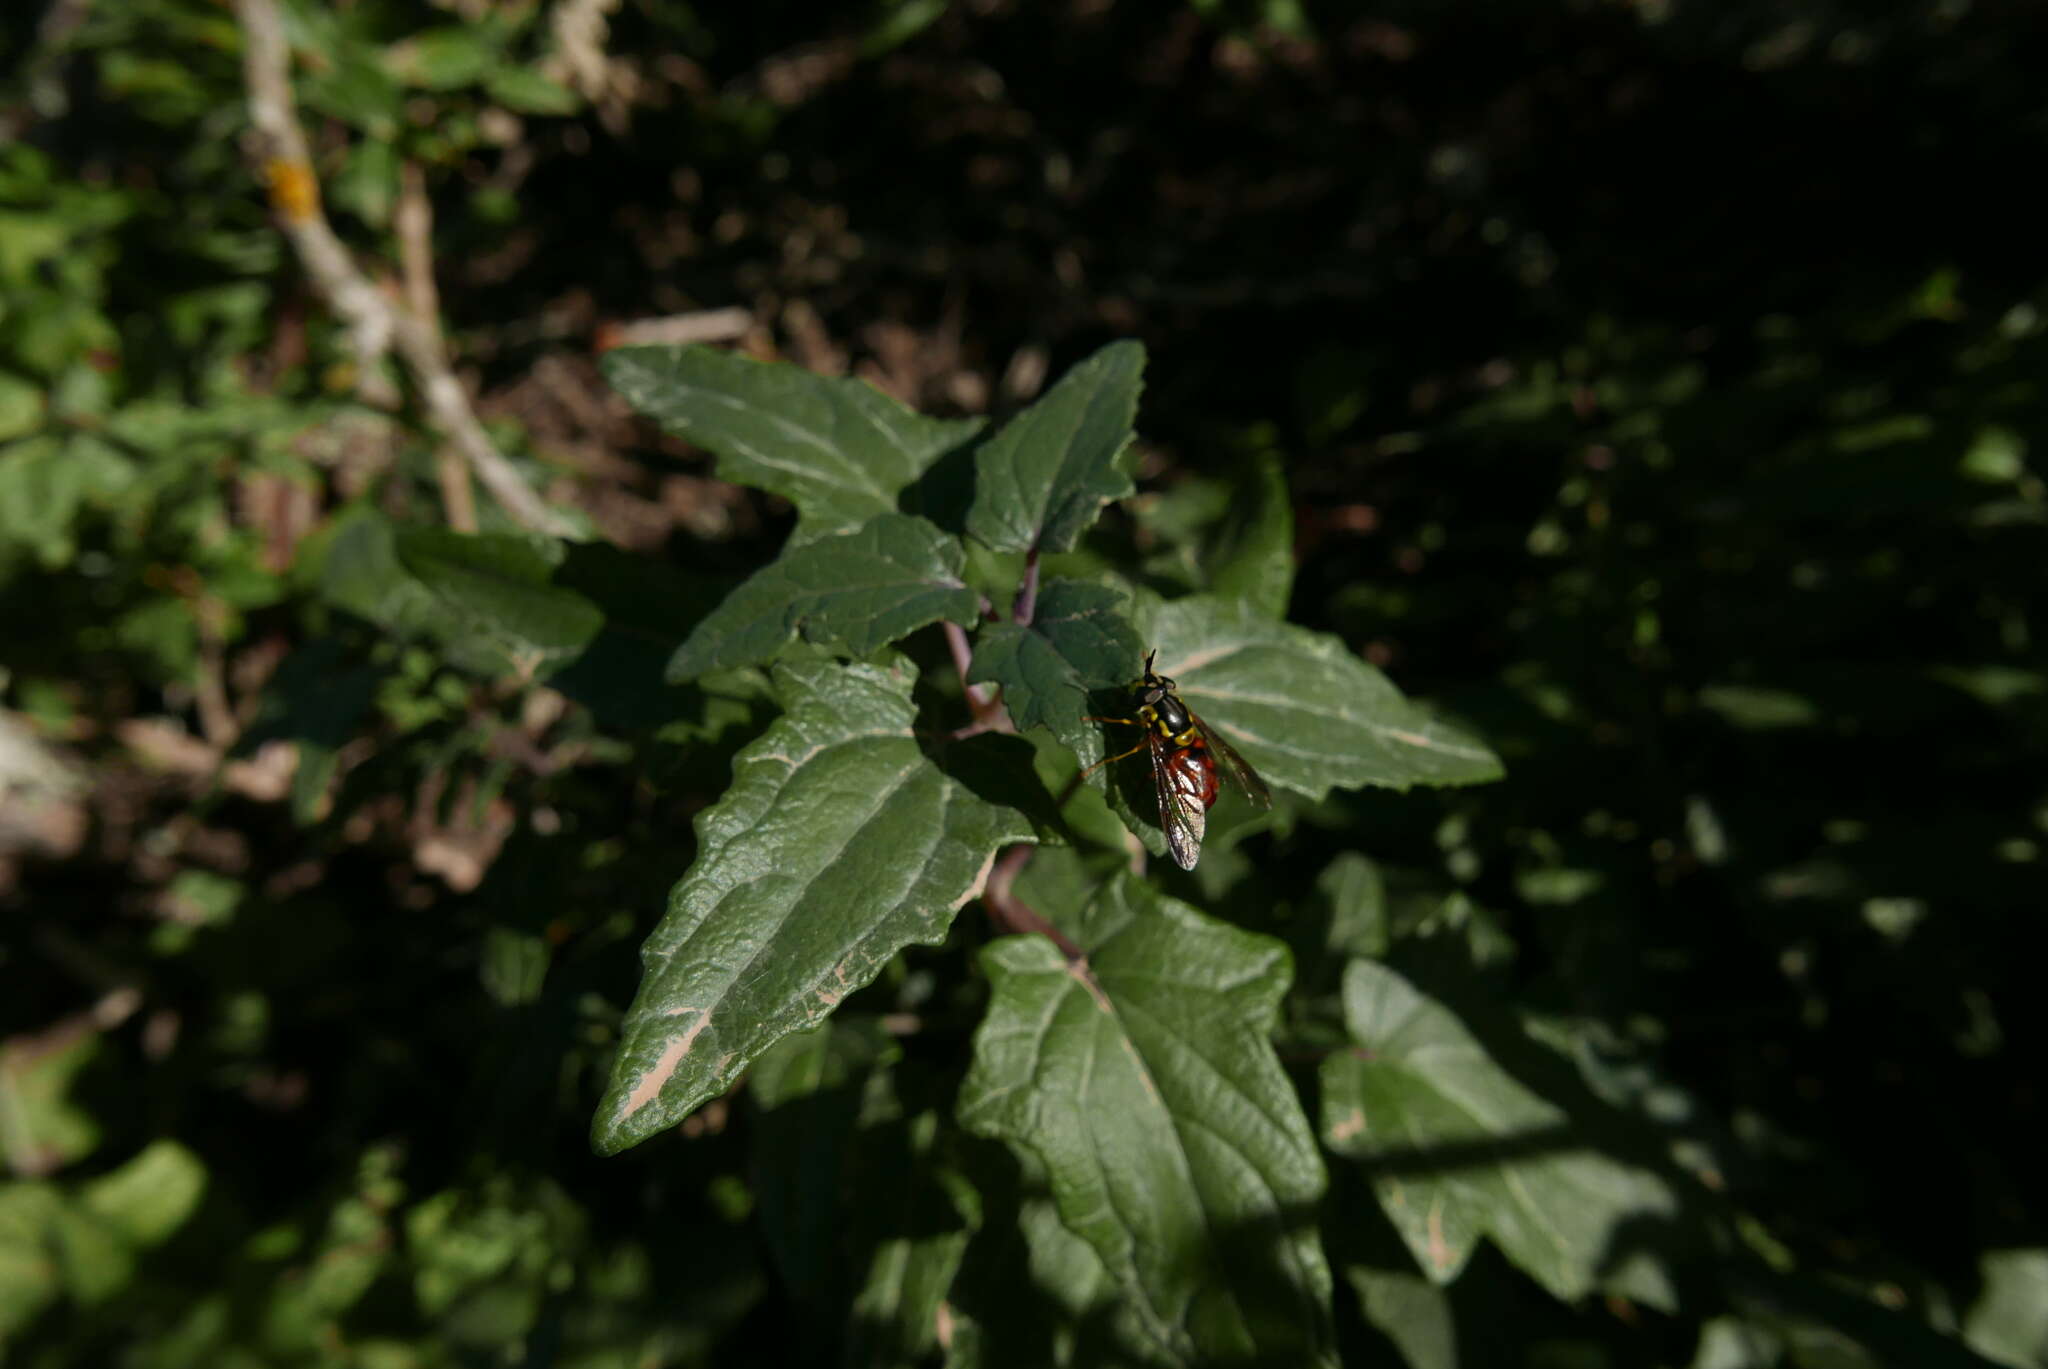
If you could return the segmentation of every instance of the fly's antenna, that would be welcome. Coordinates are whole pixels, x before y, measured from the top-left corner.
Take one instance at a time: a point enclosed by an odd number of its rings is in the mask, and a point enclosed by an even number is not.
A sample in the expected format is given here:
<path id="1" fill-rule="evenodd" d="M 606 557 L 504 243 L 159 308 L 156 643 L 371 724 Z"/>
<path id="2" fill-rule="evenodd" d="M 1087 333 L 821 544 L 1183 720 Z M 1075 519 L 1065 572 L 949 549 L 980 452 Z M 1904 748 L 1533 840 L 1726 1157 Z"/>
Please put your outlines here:
<path id="1" fill-rule="evenodd" d="M 1148 652 L 1145 662 L 1145 673 L 1149 675 L 1153 674 L 1153 670 L 1154 660 L 1156 656 L 1156 647 Z"/>

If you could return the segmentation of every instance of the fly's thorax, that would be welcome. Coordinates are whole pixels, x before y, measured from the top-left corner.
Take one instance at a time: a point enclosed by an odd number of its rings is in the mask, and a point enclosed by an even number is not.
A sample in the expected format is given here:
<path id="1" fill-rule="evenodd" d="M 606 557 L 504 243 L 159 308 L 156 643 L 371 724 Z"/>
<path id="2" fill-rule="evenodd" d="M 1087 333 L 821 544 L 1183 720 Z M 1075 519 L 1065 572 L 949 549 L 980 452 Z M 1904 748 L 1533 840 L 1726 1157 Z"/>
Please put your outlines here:
<path id="1" fill-rule="evenodd" d="M 1193 727 L 1192 719 L 1186 707 L 1175 693 L 1169 691 L 1162 691 L 1160 698 L 1151 706 L 1164 733 L 1177 740 L 1183 738 Z"/>
<path id="2" fill-rule="evenodd" d="M 1149 671 L 1144 677 L 1130 685 L 1137 718 L 1149 729 L 1178 745 L 1185 746 L 1195 731 L 1191 715 L 1176 693 L 1174 681 Z"/>

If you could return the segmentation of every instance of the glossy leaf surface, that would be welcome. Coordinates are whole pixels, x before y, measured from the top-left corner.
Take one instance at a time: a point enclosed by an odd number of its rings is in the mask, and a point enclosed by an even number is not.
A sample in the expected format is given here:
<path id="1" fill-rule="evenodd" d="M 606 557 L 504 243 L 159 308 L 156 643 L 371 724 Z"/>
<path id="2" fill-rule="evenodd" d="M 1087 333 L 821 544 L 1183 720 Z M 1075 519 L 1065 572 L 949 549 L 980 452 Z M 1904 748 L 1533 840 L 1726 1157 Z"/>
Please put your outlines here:
<path id="1" fill-rule="evenodd" d="M 864 656 L 917 629 L 943 619 L 967 624 L 976 616 L 978 598 L 960 579 L 964 557 L 959 543 L 919 517 L 892 513 L 879 516 L 854 531 L 824 537 L 789 550 L 743 584 L 697 625 L 669 662 L 670 681 L 689 680 L 712 671 L 766 662 L 800 634 L 808 641 Z"/>
<path id="2" fill-rule="evenodd" d="M 1091 692 L 1120 684 L 1136 675 L 1143 650 L 1128 621 L 1126 598 L 1108 586 L 1056 578 L 1043 587 L 1031 625 L 1000 623 L 984 628 L 977 638 L 970 681 L 1000 683 L 1005 704 L 1017 728 L 1046 727 L 1089 763 L 1100 755 L 1099 728 L 1083 722 Z"/>
<path id="3" fill-rule="evenodd" d="M 1316 1236 L 1313 1209 L 1325 1185 L 1322 1164 L 1297 1098 L 1265 1035 L 1288 978 L 1287 953 L 1279 944 L 1206 917 L 1129 876 L 1118 876 L 1085 907 L 1062 911 L 1062 925 L 1088 953 L 1086 962 L 1069 965 L 1051 941 L 1036 936 L 1003 938 L 982 954 L 995 993 L 961 1097 L 960 1118 L 970 1130 L 1006 1140 L 1043 1164 L 1064 1225 L 1094 1249 L 1156 1346 L 1176 1363 L 1329 1363 L 1330 1276 Z"/>
<path id="4" fill-rule="evenodd" d="M 1131 439 L 1145 360 L 1142 346 L 1133 342 L 1111 344 L 1073 368 L 1039 400 L 1013 418 L 977 451 L 975 495 L 967 516 L 967 531 L 982 543 L 998 551 L 1067 551 L 1095 520 L 1106 503 L 1126 496 L 1134 489 L 1122 456 Z"/>
<path id="5" fill-rule="evenodd" d="M 706 346 L 642 346 L 616 349 L 603 358 L 605 378 L 637 408 L 671 432 L 717 454 L 720 478 L 782 495 L 798 508 L 802 536 L 857 525 L 898 507 L 898 493 L 942 455 L 971 441 L 983 426 L 979 419 L 937 419 L 920 415 L 860 379 L 823 377 L 793 365 L 761 362 Z"/>
<path id="6" fill-rule="evenodd" d="M 1323 1136 L 1330 1149 L 1365 1166 L 1384 1210 L 1424 1272 L 1441 1284 L 1457 1278 L 1481 1236 L 1489 1237 L 1515 1263 L 1558 1297 L 1575 1298 L 1605 1287 L 1668 1308 L 1676 1296 L 1658 1265 L 1634 1257 L 1628 1244 L 1646 1230 L 1669 1225 L 1679 1205 L 1667 1183 L 1651 1172 L 1593 1151 L 1563 1111 L 1530 1090 L 1499 1065 L 1454 1014 L 1377 961 L 1353 960 L 1343 978 L 1346 1027 L 1357 1050 L 1331 1055 L 1322 1065 Z"/>
<path id="7" fill-rule="evenodd" d="M 1187 597 L 1159 607 L 1150 617 L 1148 644 L 1159 647 L 1158 671 L 1176 680 L 1185 703 L 1236 745 L 1270 785 L 1320 799 L 1334 787 L 1470 784 L 1498 778 L 1502 767 L 1488 748 L 1408 701 L 1384 675 L 1349 651 L 1337 638 L 1270 619 L 1241 601 L 1207 595 Z"/>
<path id="8" fill-rule="evenodd" d="M 984 801 L 934 767 L 913 739 L 910 668 L 802 662 L 779 668 L 775 679 L 787 713 L 735 758 L 733 786 L 697 819 L 699 856 L 672 894 L 667 914 L 642 946 L 643 976 L 593 1129 L 598 1150 L 613 1153 L 661 1131 L 728 1087 L 763 1050 L 790 1033 L 815 1026 L 906 944 L 938 942 L 960 905 L 976 894 L 999 845 L 1029 837 L 1029 826 L 1013 811 Z"/>

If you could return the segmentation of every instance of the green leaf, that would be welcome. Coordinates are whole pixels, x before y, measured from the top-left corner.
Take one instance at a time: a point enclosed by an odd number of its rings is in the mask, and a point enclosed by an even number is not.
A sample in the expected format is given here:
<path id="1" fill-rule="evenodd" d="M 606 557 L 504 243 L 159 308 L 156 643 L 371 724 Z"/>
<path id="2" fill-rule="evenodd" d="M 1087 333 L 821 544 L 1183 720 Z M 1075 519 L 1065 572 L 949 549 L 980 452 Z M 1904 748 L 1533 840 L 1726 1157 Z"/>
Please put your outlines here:
<path id="1" fill-rule="evenodd" d="M 484 83 L 491 97 L 507 108 L 524 114 L 561 116 L 575 113 L 581 104 L 581 99 L 573 90 L 531 68 L 509 67 L 492 71 Z"/>
<path id="2" fill-rule="evenodd" d="M 1652 1172 L 1592 1151 L 1564 1112 L 1523 1086 L 1492 1059 L 1456 1016 L 1382 964 L 1356 959 L 1347 968 L 1342 989 L 1347 1029 L 1358 1050 L 1326 1058 L 1321 1071 L 1324 1140 L 1331 1149 L 1366 1166 L 1382 1207 L 1425 1273 L 1441 1284 L 1455 1279 L 1483 1234 L 1555 1296 L 1569 1300 L 1606 1288 L 1669 1310 L 1676 1298 L 1666 1273 L 1646 1258 L 1619 1250 L 1617 1238 L 1632 1227 L 1668 1223 L 1678 1211 L 1678 1199 L 1666 1183 Z"/>
<path id="3" fill-rule="evenodd" d="M 818 1298 L 841 1271 L 844 1211 L 842 1185 L 850 1145 L 861 1110 L 863 1083 L 876 1064 L 900 1052 L 869 1023 L 851 1024 L 832 1019 L 813 1030 L 790 1034 L 763 1051 L 749 1075 L 748 1097 L 761 1112 L 753 1127 L 757 1220 L 781 1276 L 798 1299 Z"/>
<path id="4" fill-rule="evenodd" d="M 981 420 L 938 420 L 919 415 L 861 380 L 823 377 L 792 365 L 763 363 L 706 346 L 645 346 L 616 349 L 605 356 L 601 367 L 608 382 L 635 407 L 669 431 L 717 454 L 720 478 L 782 495 L 798 508 L 798 540 L 861 523 L 899 507 L 899 493 L 941 457 L 971 441 L 983 428 Z"/>
<path id="5" fill-rule="evenodd" d="M 1224 518 L 1206 559 L 1211 567 L 1209 583 L 1215 593 L 1239 599 L 1275 620 L 1286 616 L 1295 571 L 1293 510 L 1284 471 L 1277 455 L 1267 450 L 1254 457 Z"/>
<path id="6" fill-rule="evenodd" d="M 484 938 L 479 966 L 479 979 L 486 993 L 501 1007 L 511 1008 L 531 1004 L 539 1000 L 552 957 L 548 942 L 539 935 L 501 926 L 489 928 Z"/>
<path id="7" fill-rule="evenodd" d="M 302 78 L 297 89 L 307 107 L 363 131 L 371 140 L 386 141 L 395 138 L 402 124 L 406 93 L 377 51 L 358 41 L 322 45 L 323 63 Z"/>
<path id="8" fill-rule="evenodd" d="M 1365 1319 L 1381 1332 L 1400 1352 L 1407 1369 L 1459 1369 L 1455 1315 L 1444 1290 L 1418 1275 L 1358 1265 L 1345 1268 L 1344 1275 L 1359 1300 Z"/>
<path id="9" fill-rule="evenodd" d="M 984 628 L 976 640 L 970 682 L 996 682 L 1003 687 L 1003 700 L 1017 728 L 1046 727 L 1088 764 L 1100 757 L 1100 729 L 1081 720 L 1089 711 L 1089 693 L 1133 678 L 1143 650 L 1129 620 L 1127 597 L 1109 586 L 1056 578 L 1043 587 L 1031 625 L 1002 622 Z"/>
<path id="10" fill-rule="evenodd" d="M 42 387 L 0 370 L 0 442 L 10 441 L 34 431 L 44 421 L 45 397 Z M 5 231 L 4 225 L 0 225 L 0 233 Z"/>
<path id="11" fill-rule="evenodd" d="M 52 1227 L 54 1253 L 66 1289 L 74 1302 L 91 1307 L 114 1296 L 133 1279 L 137 1258 L 135 1249 L 114 1227 L 72 1204 L 60 1210 Z"/>
<path id="12" fill-rule="evenodd" d="M 860 53 L 863 60 L 873 60 L 904 44 L 945 15 L 951 4 L 951 0 L 886 0 L 878 17 L 874 18 L 861 41 Z"/>
<path id="13" fill-rule="evenodd" d="M 964 557 L 959 543 L 919 517 L 890 513 L 876 517 L 862 527 L 792 548 L 743 584 L 697 626 L 670 661 L 666 677 L 672 682 L 692 679 L 708 672 L 769 661 L 800 633 L 809 642 L 864 657 L 919 628 L 942 619 L 971 624 L 978 612 L 978 597 L 960 578 Z"/>
<path id="14" fill-rule="evenodd" d="M 1131 440 L 1146 353 L 1140 343 L 1128 341 L 1111 344 L 1073 368 L 1039 400 L 1013 418 L 977 451 L 975 495 L 967 516 L 967 532 L 997 551 L 1069 551 L 1108 502 L 1128 496 L 1134 488 L 1122 457 Z"/>
<path id="15" fill-rule="evenodd" d="M 403 83 L 432 90 L 456 89 L 480 81 L 499 59 L 502 40 L 496 28 L 485 25 L 449 25 L 420 32 L 388 49 L 386 60 L 389 70 Z"/>
<path id="16" fill-rule="evenodd" d="M 134 467 L 91 434 L 77 434 L 69 442 L 47 437 L 33 437 L 0 449 L 0 551 L 15 542 L 32 549 L 45 567 L 55 568 L 67 564 L 76 549 L 74 534 L 80 517 L 88 506 L 109 504 L 134 482 Z"/>
<path id="17" fill-rule="evenodd" d="M 725 1089 L 774 1041 L 822 1021 L 842 999 L 867 983 L 902 946 L 939 942 L 960 905 L 977 895 L 999 845 L 1029 839 L 1029 826 L 1013 811 L 990 805 L 941 773 L 920 751 L 912 732 L 911 668 L 800 662 L 779 666 L 775 676 L 788 713 L 735 758 L 733 785 L 696 820 L 700 855 L 672 895 L 668 913 L 642 947 L 643 975 L 593 1128 L 598 1150 L 615 1153 L 669 1126 Z"/>
<path id="18" fill-rule="evenodd" d="M 1084 909 L 1059 919 L 1088 955 L 1071 966 L 1049 940 L 1036 936 L 1004 937 L 981 954 L 994 993 L 958 1107 L 964 1126 L 1027 1151 L 1044 1165 L 1064 1224 L 1093 1248 L 1158 1347 L 1178 1363 L 1331 1364 L 1330 1281 L 1313 1216 L 1326 1180 L 1312 1133 L 1266 1035 L 1288 980 L 1287 953 L 1278 943 L 1213 920 L 1120 872 Z"/>
<path id="19" fill-rule="evenodd" d="M 749 1094 L 762 1111 L 754 1126 L 759 1221 L 791 1292 L 821 1307 L 850 1306 L 845 1362 L 881 1368 L 921 1363 L 935 1346 L 937 1312 L 965 1250 L 969 1214 L 979 1207 L 972 1191 L 937 1153 L 938 1115 L 927 1109 L 907 1117 L 894 1065 L 903 1053 L 871 1018 L 849 1023 L 835 1019 L 818 1030 L 789 1036 L 764 1053 L 749 1075 Z M 862 1200 L 876 1191 L 890 1195 L 886 1204 Z"/>
<path id="20" fill-rule="evenodd" d="M 1385 887 L 1377 865 L 1359 852 L 1342 852 L 1319 875 L 1316 882 L 1317 900 L 1327 912 L 1324 946 L 1337 956 L 1383 956 L 1392 942 L 1392 927 Z"/>
<path id="21" fill-rule="evenodd" d="M 1992 1251 L 1981 1259 L 1982 1291 L 1963 1322 L 1963 1336 L 1972 1349 L 2002 1364 L 2029 1369 L 2048 1364 L 2048 1249 L 2035 1248 Z"/>
<path id="22" fill-rule="evenodd" d="M 851 1302 L 845 1362 L 880 1369 L 918 1369 L 938 1347 L 937 1322 L 940 1308 L 962 1262 L 978 1201 L 970 1186 L 937 1156 L 938 1114 L 928 1111 L 868 1129 L 862 1153 L 856 1157 L 857 1173 L 891 1196 L 890 1203 L 861 1203 L 852 1216 L 858 1239 L 868 1247 L 865 1278 Z M 884 1108 L 894 1107 L 897 1100 L 890 1096 Z"/>
<path id="23" fill-rule="evenodd" d="M 1772 1329 L 1751 1324 L 1735 1317 L 1716 1317 L 1703 1322 L 1691 1369 L 1771 1369 L 1785 1362 L 1785 1338 Z M 1841 1356 L 1841 1362 L 1852 1364 L 1862 1361 L 1851 1352 Z"/>
<path id="24" fill-rule="evenodd" d="M 5 1345 L 7 1337 L 27 1327 L 60 1292 L 59 1276 L 50 1248 L 62 1209 L 62 1199 L 54 1185 L 36 1182 L 0 1183 L 0 1347 Z"/>
<path id="25" fill-rule="evenodd" d="M 327 195 L 333 205 L 354 214 L 372 227 L 383 228 L 389 226 L 400 186 L 400 153 L 391 141 L 366 137 L 351 147 L 346 163 L 328 184 Z"/>
<path id="26" fill-rule="evenodd" d="M 493 643 L 519 673 L 533 678 L 573 658 L 594 638 L 604 621 L 601 612 L 583 596 L 549 582 L 563 555 L 562 543 L 543 537 L 503 534 L 472 535 L 431 528 L 402 528 L 396 538 L 398 560 L 464 626 Z"/>
<path id="27" fill-rule="evenodd" d="M 99 1141 L 102 1128 L 91 1112 L 70 1096 L 76 1075 L 97 1055 L 101 1038 L 98 1032 L 87 1032 L 36 1047 L 21 1039 L 0 1041 L 0 1158 L 12 1172 L 27 1174 L 52 1172 L 90 1153 Z"/>
<path id="28" fill-rule="evenodd" d="M 374 667 L 352 658 L 337 640 L 327 637 L 309 642 L 286 657 L 265 685 L 257 716 L 235 744 L 234 755 L 251 756 L 265 741 L 288 739 L 298 747 L 298 764 L 293 776 L 292 805 L 294 820 L 304 826 L 318 819 L 341 747 L 352 738 L 373 707 L 380 674 Z"/>
<path id="29" fill-rule="evenodd" d="M 1382 674 L 1347 650 L 1337 638 L 1271 620 L 1245 602 L 1204 595 L 1186 597 L 1161 607 L 1151 616 L 1149 644 L 1158 646 L 1158 671 L 1177 680 L 1184 701 L 1231 742 L 1274 788 L 1285 788 L 1320 800 L 1334 787 L 1475 783 L 1499 778 L 1502 766 L 1489 749 L 1409 703 Z"/>
<path id="30" fill-rule="evenodd" d="M 570 544 L 552 583 L 583 595 L 597 606 L 605 619 L 600 633 L 574 661 L 549 678 L 549 685 L 590 708 L 604 727 L 623 731 L 650 730 L 683 718 L 705 718 L 708 704 L 703 690 L 669 686 L 663 674 L 677 647 L 722 598 L 726 586 L 659 561 L 597 542 Z"/>
<path id="31" fill-rule="evenodd" d="M 80 1206 L 134 1247 L 158 1245 L 177 1231 L 196 1209 L 207 1182 L 206 1170 L 198 1156 L 181 1144 L 167 1139 L 153 1142 L 121 1167 L 87 1184 L 80 1193 Z"/>
<path id="32" fill-rule="evenodd" d="M 1072 816 L 1056 807 L 1047 783 L 1038 770 L 1040 750 L 1030 739 L 1011 733 L 985 732 L 936 748 L 933 758 L 948 776 L 996 806 L 1015 809 L 1029 821 L 1039 842 L 1060 846 L 1070 839 Z M 1061 763 L 1070 763 L 1062 752 Z"/>
<path id="33" fill-rule="evenodd" d="M 326 548 L 320 559 L 318 589 L 323 600 L 403 638 L 429 635 L 437 621 L 447 617 L 440 601 L 406 570 L 397 557 L 397 528 L 379 513 L 360 507 L 339 513 L 326 536 Z"/>
<path id="34" fill-rule="evenodd" d="M 1028 1151 L 1015 1154 L 992 1145 L 968 1154 L 984 1212 L 947 1299 L 953 1313 L 953 1344 L 945 1364 L 950 1369 L 1065 1369 L 1069 1366 L 1165 1365 L 1173 1362 L 1147 1337 L 1131 1304 L 1122 1299 L 1093 1247 L 1062 1225 L 1042 1169 Z"/>

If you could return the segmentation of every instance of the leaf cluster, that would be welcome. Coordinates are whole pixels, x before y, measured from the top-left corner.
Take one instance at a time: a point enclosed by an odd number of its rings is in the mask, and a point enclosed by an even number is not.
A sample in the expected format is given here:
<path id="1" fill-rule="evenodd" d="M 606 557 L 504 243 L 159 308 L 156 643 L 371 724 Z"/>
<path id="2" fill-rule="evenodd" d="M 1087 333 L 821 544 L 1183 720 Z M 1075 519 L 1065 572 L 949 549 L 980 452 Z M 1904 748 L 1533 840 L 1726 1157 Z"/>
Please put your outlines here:
<path id="1" fill-rule="evenodd" d="M 326 212 L 371 275 L 400 276 L 424 205 L 447 344 L 514 470 L 583 531 L 533 538 L 488 504 L 460 535 L 441 442 L 415 395 L 373 407 L 357 349 L 277 233 L 246 129 L 235 7 L 201 0 L 30 6 L 0 58 L 0 1357 L 25 1364 L 1289 1364 L 2040 1365 L 2048 1336 L 2036 973 L 2042 839 L 2042 279 L 2022 186 L 2043 148 L 2027 24 L 1998 7 L 1412 5 L 1365 17 L 1293 2 L 1059 7 L 890 3 L 841 13 L 667 4 L 282 4 Z M 1153 647 L 1191 705 L 1274 785 L 1272 812 L 1221 799 L 1192 872 L 1163 861 L 1144 751 L 1075 777 L 1137 743 L 1125 685 Z M 601 351 L 619 323 L 734 303 L 753 311 L 742 353 L 668 347 Z"/>

